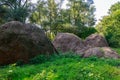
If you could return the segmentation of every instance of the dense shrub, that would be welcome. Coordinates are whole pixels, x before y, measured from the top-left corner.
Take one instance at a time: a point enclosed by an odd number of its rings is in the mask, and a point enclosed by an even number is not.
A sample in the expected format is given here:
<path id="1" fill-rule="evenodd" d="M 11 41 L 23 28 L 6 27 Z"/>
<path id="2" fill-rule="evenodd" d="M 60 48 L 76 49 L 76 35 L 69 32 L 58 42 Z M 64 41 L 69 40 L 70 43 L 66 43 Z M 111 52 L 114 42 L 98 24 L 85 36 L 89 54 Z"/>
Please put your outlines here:
<path id="1" fill-rule="evenodd" d="M 97 32 L 97 30 L 93 27 L 88 27 L 82 26 L 84 27 L 74 26 L 70 25 L 67 24 L 62 26 L 65 26 L 58 32 L 65 32 L 72 33 L 78 36 L 83 39 L 84 39 L 90 35 Z"/>
<path id="2" fill-rule="evenodd" d="M 84 39 L 90 35 L 96 33 L 98 31 L 93 27 L 84 27 L 80 33 L 79 31 L 76 35 L 80 36 L 79 37 Z"/>
<path id="3" fill-rule="evenodd" d="M 29 60 L 29 63 L 32 64 L 44 63 L 46 61 L 51 57 L 49 56 L 43 55 L 39 55 Z"/>
<path id="4" fill-rule="evenodd" d="M 107 41 L 109 44 L 109 46 L 114 47 L 120 47 L 120 34 L 117 35 L 116 33 L 116 35 L 112 33 L 107 33 L 109 34 L 105 35 L 105 37 Z"/>

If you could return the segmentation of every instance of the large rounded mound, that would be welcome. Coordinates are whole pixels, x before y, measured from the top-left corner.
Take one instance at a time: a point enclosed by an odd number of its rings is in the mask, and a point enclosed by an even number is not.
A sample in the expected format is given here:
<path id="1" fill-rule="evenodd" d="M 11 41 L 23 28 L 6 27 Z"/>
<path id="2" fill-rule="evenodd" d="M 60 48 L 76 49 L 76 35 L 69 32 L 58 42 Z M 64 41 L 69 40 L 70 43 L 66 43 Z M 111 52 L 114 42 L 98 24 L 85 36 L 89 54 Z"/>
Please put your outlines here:
<path id="1" fill-rule="evenodd" d="M 0 65 L 8 64 L 13 63 L 19 60 L 21 60 L 25 62 L 26 62 L 31 58 L 32 58 L 37 55 L 42 54 L 48 54 L 46 55 L 52 54 L 54 53 L 54 49 L 53 47 L 45 35 L 43 30 L 42 30 L 36 26 L 34 25 L 29 24 L 25 24 L 15 21 L 11 21 L 13 22 L 9 22 L 1 26 L 0 27 Z"/>
<path id="2" fill-rule="evenodd" d="M 75 51 L 80 50 L 85 47 L 84 43 L 83 42 L 80 38 L 73 34 L 69 33 L 58 33 L 57 36 L 56 36 L 54 41 L 53 42 L 53 46 L 54 44 L 55 48 L 59 49 L 64 52 L 70 51 L 77 52 Z"/>
<path id="3" fill-rule="evenodd" d="M 105 38 L 102 36 L 98 34 L 93 34 L 89 36 L 85 39 L 85 43 L 87 46 L 96 47 L 108 47 L 108 44 Z"/>

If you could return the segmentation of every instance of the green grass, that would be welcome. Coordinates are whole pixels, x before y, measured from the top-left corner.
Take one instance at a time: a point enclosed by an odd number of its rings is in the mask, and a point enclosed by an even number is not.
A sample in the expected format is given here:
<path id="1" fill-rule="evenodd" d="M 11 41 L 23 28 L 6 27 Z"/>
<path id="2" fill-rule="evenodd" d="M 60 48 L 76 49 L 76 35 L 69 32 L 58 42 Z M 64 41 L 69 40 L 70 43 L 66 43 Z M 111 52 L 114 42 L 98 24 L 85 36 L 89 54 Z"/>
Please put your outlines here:
<path id="1" fill-rule="evenodd" d="M 8 66 L 4 66 L 0 67 L 0 80 L 120 80 L 120 60 L 105 59 L 103 58 L 99 59 L 95 57 L 87 58 L 82 58 L 77 55 L 67 54 L 63 54 L 65 55 L 54 55 L 49 57 L 47 60 L 45 56 L 42 56 L 42 61 L 40 56 L 31 60 L 30 64 L 19 65 L 13 64 L 12 64 Z M 39 61 L 40 59 L 40 63 Z"/>
<path id="2" fill-rule="evenodd" d="M 120 48 L 111 48 L 114 50 L 119 54 L 120 54 Z"/>

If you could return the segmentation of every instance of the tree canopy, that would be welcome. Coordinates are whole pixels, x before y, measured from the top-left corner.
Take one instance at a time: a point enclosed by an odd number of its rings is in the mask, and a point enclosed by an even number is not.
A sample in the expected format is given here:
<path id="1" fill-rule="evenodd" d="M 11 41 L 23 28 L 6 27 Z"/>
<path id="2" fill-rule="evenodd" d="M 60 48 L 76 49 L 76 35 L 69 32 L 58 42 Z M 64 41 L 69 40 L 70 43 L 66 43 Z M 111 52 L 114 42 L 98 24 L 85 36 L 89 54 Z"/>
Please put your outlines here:
<path id="1" fill-rule="evenodd" d="M 72 33 L 79 32 L 76 34 L 81 34 L 83 30 L 81 29 L 88 29 L 86 28 L 82 28 L 85 27 L 89 27 L 94 25 L 95 24 L 95 20 L 94 16 L 95 8 L 93 4 L 92 0 L 86 2 L 83 0 L 68 0 L 68 2 L 66 6 L 67 8 L 65 9 L 60 7 L 63 5 L 63 1 L 65 0 L 56 1 L 58 0 L 38 0 L 36 7 L 35 13 L 34 11 L 30 17 L 30 21 L 31 23 L 35 23 L 39 24 L 42 28 L 49 30 L 55 33 L 56 34 L 58 32 L 65 32 L 63 31 L 72 32 Z"/>
<path id="2" fill-rule="evenodd" d="M 120 41 L 119 43 L 120 39 L 120 7 L 118 7 L 120 4 L 120 2 L 115 3 L 114 6 L 113 4 L 109 10 L 109 15 L 108 16 L 104 16 L 102 20 L 100 22 L 96 27 L 99 33 L 102 33 L 104 36 L 105 34 L 105 36 L 108 41 L 110 45 L 110 46 L 115 47 L 119 47 L 120 45 Z"/>
<path id="3" fill-rule="evenodd" d="M 7 21 L 12 21 L 13 20 L 18 21 L 25 22 L 26 18 L 29 16 L 31 7 L 31 3 L 30 0 L 1 0 L 0 3 L 0 7 L 3 8 L 4 6 L 5 9 L 4 14 L 2 11 L 2 15 L 3 13 L 5 17 L 2 19 L 5 19 Z"/>

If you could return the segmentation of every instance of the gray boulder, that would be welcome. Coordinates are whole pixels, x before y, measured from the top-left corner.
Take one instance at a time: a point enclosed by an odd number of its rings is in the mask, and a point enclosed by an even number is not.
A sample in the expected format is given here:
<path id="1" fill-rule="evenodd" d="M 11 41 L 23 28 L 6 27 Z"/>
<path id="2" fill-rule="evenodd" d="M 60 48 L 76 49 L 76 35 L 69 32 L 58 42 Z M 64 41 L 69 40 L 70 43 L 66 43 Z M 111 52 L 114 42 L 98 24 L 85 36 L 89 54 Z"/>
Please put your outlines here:
<path id="1" fill-rule="evenodd" d="M 28 24 L 24 24 L 20 22 L 16 21 L 12 21 L 10 22 L 9 22 L 1 26 L 0 27 L 0 65 L 10 64 L 11 63 L 15 63 L 17 61 L 21 60 L 26 63 L 28 62 L 28 60 L 40 54 L 42 54 L 49 55 L 54 53 L 55 51 L 55 50 L 50 42 L 47 38 L 43 30 L 42 30 L 36 26 L 34 25 Z"/>
<path id="2" fill-rule="evenodd" d="M 85 44 L 86 46 L 97 47 L 108 47 L 108 44 L 105 38 L 102 36 L 98 34 L 93 34 L 89 36 L 85 39 Z"/>
<path id="3" fill-rule="evenodd" d="M 63 52 L 71 51 L 76 52 L 78 49 L 81 50 L 85 47 L 84 43 L 80 38 L 73 34 L 69 33 L 58 33 L 53 42 L 53 44 L 57 50 L 58 49 L 61 50 Z"/>

